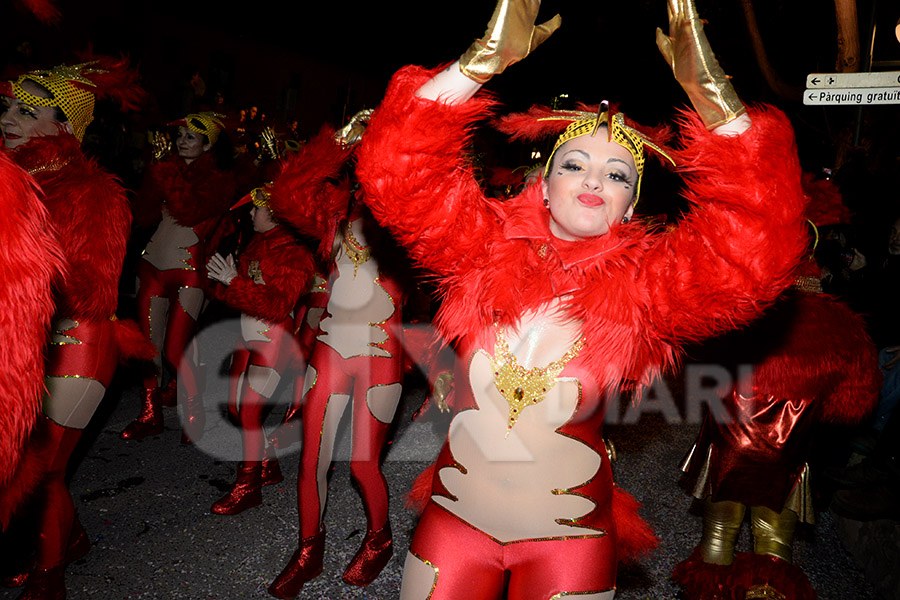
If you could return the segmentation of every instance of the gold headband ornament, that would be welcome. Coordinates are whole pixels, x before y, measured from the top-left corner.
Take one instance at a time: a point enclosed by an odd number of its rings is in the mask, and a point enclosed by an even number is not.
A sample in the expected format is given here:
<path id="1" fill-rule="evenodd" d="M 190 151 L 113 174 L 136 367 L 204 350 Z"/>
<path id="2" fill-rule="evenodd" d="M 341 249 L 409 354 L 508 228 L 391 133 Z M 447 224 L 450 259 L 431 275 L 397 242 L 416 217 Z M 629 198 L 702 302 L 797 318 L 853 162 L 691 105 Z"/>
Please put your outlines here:
<path id="1" fill-rule="evenodd" d="M 201 112 L 189 114 L 183 118 L 169 124 L 173 126 L 182 126 L 198 134 L 204 135 L 208 138 L 210 145 L 214 145 L 220 134 L 225 128 L 223 121 L 224 115 L 213 112 Z"/>
<path id="2" fill-rule="evenodd" d="M 645 134 L 630 126 L 626 121 L 624 113 L 611 111 L 607 101 L 603 101 L 596 112 L 584 110 L 571 110 L 561 111 L 537 106 L 524 113 L 509 115 L 498 120 L 494 125 L 501 131 L 510 135 L 512 139 L 533 139 L 559 131 L 560 123 L 569 122 L 557 139 L 543 169 L 544 178 L 549 174 L 550 165 L 556 151 L 565 143 L 576 138 L 588 135 L 593 136 L 604 125 L 607 129 L 608 141 L 614 142 L 628 150 L 634 161 L 638 176 L 636 185 L 635 204 L 639 198 L 645 161 L 644 146 L 649 147 L 674 165 L 676 161 Z"/>
<path id="3" fill-rule="evenodd" d="M 112 98 L 124 109 L 133 110 L 139 108 L 146 94 L 138 84 L 139 77 L 136 71 L 130 68 L 128 59 L 124 57 L 95 56 L 92 60 L 73 65 L 60 65 L 48 70 L 37 70 L 21 75 L 14 81 L 0 82 L 0 95 L 5 95 L 35 107 L 58 107 L 72 126 L 74 136 L 81 142 L 89 124 L 93 121 L 96 98 Z M 21 86 L 27 80 L 44 88 L 51 95 L 48 99 L 30 93 Z"/>

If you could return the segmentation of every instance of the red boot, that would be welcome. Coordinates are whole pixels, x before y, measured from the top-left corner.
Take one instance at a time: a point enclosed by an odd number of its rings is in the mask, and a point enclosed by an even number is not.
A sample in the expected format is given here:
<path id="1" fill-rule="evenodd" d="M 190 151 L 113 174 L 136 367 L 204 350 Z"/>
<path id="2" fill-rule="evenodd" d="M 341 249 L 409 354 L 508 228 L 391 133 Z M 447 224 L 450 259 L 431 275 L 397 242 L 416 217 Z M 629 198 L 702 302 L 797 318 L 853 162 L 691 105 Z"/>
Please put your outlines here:
<path id="1" fill-rule="evenodd" d="M 322 572 L 325 540 L 325 532 L 323 528 L 318 534 L 301 540 L 298 549 L 294 552 L 286 566 L 267 590 L 271 595 L 282 599 L 293 599 L 298 595 L 303 585 L 317 576 Z"/>
<path id="2" fill-rule="evenodd" d="M 177 404 L 177 380 L 172 378 L 165 387 L 160 389 L 160 402 L 162 407 L 175 407 Z"/>
<path id="3" fill-rule="evenodd" d="M 389 521 L 381 529 L 367 532 L 360 548 L 346 569 L 342 577 L 343 581 L 349 584 L 359 586 L 366 586 L 372 583 L 377 577 L 390 559 L 393 554 L 391 529 Z"/>
<path id="4" fill-rule="evenodd" d="M 261 484 L 264 486 L 277 484 L 283 481 L 284 479 L 277 456 L 273 446 L 268 446 L 262 461 L 261 478 Z"/>
<path id="5" fill-rule="evenodd" d="M 160 405 L 160 393 L 159 388 L 146 388 L 144 392 L 143 402 L 139 416 L 133 421 L 121 432 L 120 437 L 127 440 L 130 439 L 141 440 L 149 436 L 158 435 L 162 433 L 164 428 L 163 416 Z"/>
<path id="6" fill-rule="evenodd" d="M 90 550 L 90 542 L 88 537 L 79 520 L 76 518 L 73 523 L 72 530 L 70 534 L 69 541 L 64 560 L 64 564 L 67 565 L 85 556 Z M 30 561 L 29 566 L 18 573 L 7 575 L 0 579 L 0 584 L 4 587 L 20 587 L 26 584 L 28 580 L 30 572 L 34 569 L 33 558 Z"/>
<path id="7" fill-rule="evenodd" d="M 238 464 L 236 480 L 231 490 L 212 505 L 211 510 L 214 514 L 227 515 L 236 515 L 246 510 L 260 505 L 262 501 L 261 462 L 242 462 Z"/>
<path id="8" fill-rule="evenodd" d="M 205 409 L 203 403 L 202 396 L 197 395 L 195 396 L 186 398 L 183 405 L 182 422 L 182 435 L 181 442 L 184 444 L 190 444 L 196 441 L 199 441 L 203 434 L 205 423 Z"/>
<path id="9" fill-rule="evenodd" d="M 66 597 L 66 592 L 64 576 L 65 565 L 59 565 L 54 567 L 44 568 L 36 567 L 30 572 L 26 586 L 22 593 L 18 596 L 17 600 L 64 600 Z"/>

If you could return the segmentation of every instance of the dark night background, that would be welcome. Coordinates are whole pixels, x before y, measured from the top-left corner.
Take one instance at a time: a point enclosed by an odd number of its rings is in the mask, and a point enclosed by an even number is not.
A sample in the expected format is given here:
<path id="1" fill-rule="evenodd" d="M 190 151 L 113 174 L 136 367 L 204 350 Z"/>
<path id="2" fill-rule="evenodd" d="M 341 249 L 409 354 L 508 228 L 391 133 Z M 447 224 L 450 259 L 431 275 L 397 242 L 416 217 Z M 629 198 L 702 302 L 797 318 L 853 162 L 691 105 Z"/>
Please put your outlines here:
<path id="1" fill-rule="evenodd" d="M 230 110 L 256 105 L 276 128 L 297 119 L 303 136 L 313 135 L 324 122 L 337 126 L 360 108 L 377 106 L 391 73 L 408 62 L 432 67 L 454 59 L 483 31 L 495 3 L 491 0 L 427 3 L 398 0 L 390 2 L 245 2 L 232 9 L 225 3 L 204 0 L 112 1 L 57 0 L 64 19 L 57 27 L 43 25 L 8 0 L 1 56 L 7 78 L 23 70 L 77 60 L 74 53 L 90 47 L 100 54 L 127 53 L 139 67 L 152 100 L 140 114 L 128 116 L 128 129 L 136 131 L 166 123 L 192 110 L 189 78 L 197 72 L 205 82 L 208 97 L 220 90 Z M 834 72 L 837 47 L 834 3 L 830 0 L 754 0 L 753 4 L 769 58 L 781 80 L 798 91 L 794 99 L 781 98 L 768 88 L 753 55 L 740 0 L 696 0 L 713 47 L 745 102 L 772 102 L 789 114 L 797 134 L 801 161 L 808 171 L 837 166 L 853 176 L 845 192 L 847 202 L 862 218 L 877 221 L 885 215 L 866 217 L 876 194 L 882 207 L 898 200 L 896 191 L 885 199 L 882 180 L 896 182 L 900 106 L 852 107 L 803 106 L 800 95 L 808 72 Z M 653 125 L 669 120 L 687 100 L 655 46 L 655 28 L 668 26 L 665 0 L 602 2 L 547 0 L 542 4 L 540 21 L 559 12 L 564 26 L 534 54 L 487 85 L 504 102 L 504 110 L 522 109 L 534 103 L 547 103 L 560 94 L 592 103 L 609 98 L 640 124 Z M 857 3 L 863 71 L 873 22 L 877 24 L 873 56 L 876 70 L 900 70 L 900 46 L 892 32 L 900 14 L 900 3 L 885 0 L 861 0 Z M 524 164 L 527 148 L 507 147 L 502 161 L 512 167 Z M 653 177 L 645 185 L 645 197 L 653 200 Z M 25 41 L 32 49 L 29 57 L 19 51 Z"/>

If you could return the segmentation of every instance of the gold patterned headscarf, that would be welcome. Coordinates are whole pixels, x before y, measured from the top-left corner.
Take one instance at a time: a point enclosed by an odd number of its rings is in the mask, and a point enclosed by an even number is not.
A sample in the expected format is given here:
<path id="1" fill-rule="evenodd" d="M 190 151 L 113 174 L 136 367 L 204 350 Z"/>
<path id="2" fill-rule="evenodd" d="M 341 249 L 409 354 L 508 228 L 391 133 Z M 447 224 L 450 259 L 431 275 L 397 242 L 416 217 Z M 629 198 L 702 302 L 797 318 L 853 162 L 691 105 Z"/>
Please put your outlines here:
<path id="1" fill-rule="evenodd" d="M 223 121 L 224 116 L 218 113 L 212 112 L 202 112 L 189 114 L 184 118 L 169 124 L 175 126 L 183 126 L 196 133 L 204 135 L 208 138 L 210 145 L 214 145 L 220 134 L 225 128 Z"/>
<path id="2" fill-rule="evenodd" d="M 645 161 L 644 146 L 649 147 L 674 164 L 674 160 L 659 147 L 638 131 L 626 124 L 624 113 L 617 112 L 611 116 L 608 103 L 603 101 L 597 113 L 579 112 L 557 117 L 553 116 L 541 118 L 540 121 L 555 120 L 568 120 L 572 121 L 558 138 L 547 160 L 544 170 L 544 178 L 548 175 L 552 158 L 559 147 L 567 141 L 587 135 L 593 136 L 602 125 L 607 127 L 609 141 L 614 142 L 626 149 L 632 155 L 638 175 L 635 196 L 635 204 L 639 198 Z"/>
<path id="3" fill-rule="evenodd" d="M 5 90 L 0 91 L 26 104 L 41 107 L 58 107 L 70 122 L 75 136 L 81 142 L 87 127 L 93 120 L 96 93 L 84 87 L 95 88 L 95 84 L 85 76 L 90 73 L 101 73 L 105 71 L 96 67 L 96 61 L 74 65 L 60 65 L 49 70 L 39 70 L 27 73 L 8 83 Z M 47 90 L 51 94 L 48 99 L 28 93 L 21 85 L 24 81 L 31 81 Z"/>

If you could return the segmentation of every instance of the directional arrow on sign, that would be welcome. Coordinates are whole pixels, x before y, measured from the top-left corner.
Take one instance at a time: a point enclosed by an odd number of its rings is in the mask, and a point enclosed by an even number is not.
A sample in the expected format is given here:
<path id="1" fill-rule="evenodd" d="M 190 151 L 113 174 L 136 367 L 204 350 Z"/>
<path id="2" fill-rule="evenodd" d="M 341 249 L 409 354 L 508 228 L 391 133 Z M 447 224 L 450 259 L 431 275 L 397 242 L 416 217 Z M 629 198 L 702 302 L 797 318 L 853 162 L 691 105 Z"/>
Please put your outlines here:
<path id="1" fill-rule="evenodd" d="M 807 76 L 807 88 L 817 89 L 824 88 L 865 88 L 900 87 L 900 72 L 895 71 L 891 72 L 855 73 L 812 73 Z"/>

